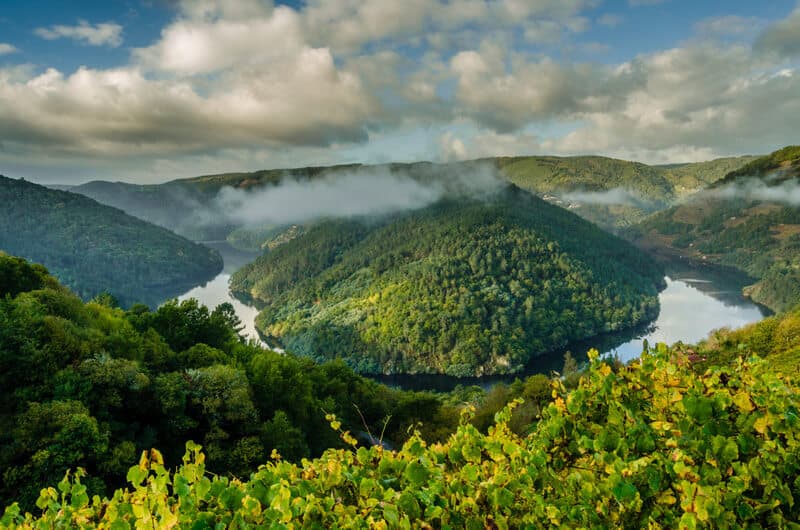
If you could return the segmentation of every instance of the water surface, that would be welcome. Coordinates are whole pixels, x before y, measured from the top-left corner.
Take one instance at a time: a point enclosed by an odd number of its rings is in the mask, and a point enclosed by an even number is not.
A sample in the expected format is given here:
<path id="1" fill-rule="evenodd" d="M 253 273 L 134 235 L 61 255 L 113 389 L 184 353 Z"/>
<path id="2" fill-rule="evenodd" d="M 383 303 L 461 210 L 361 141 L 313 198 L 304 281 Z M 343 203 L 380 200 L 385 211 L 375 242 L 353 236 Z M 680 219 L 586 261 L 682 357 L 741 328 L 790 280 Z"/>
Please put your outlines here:
<path id="1" fill-rule="evenodd" d="M 229 289 L 229 283 L 232 273 L 258 257 L 259 253 L 241 251 L 234 248 L 224 241 L 203 242 L 203 244 L 219 251 L 224 261 L 223 271 L 207 283 L 195 287 L 180 296 L 179 300 L 194 298 L 211 309 L 220 304 L 227 302 L 232 304 L 244 327 L 242 334 L 249 338 L 260 340 L 254 321 L 259 311 L 254 307 L 245 304 L 230 294 Z"/>
<path id="2" fill-rule="evenodd" d="M 676 342 L 693 343 L 705 338 L 712 330 L 724 327 L 739 327 L 759 320 L 769 314 L 768 310 L 756 304 L 742 295 L 742 288 L 751 281 L 739 274 L 708 267 L 692 268 L 680 263 L 667 267 L 666 289 L 659 294 L 660 312 L 655 321 L 647 325 L 570 344 L 564 348 L 535 358 L 523 373 L 512 376 L 496 376 L 480 378 L 457 378 L 439 375 L 376 375 L 371 377 L 384 383 L 409 389 L 449 391 L 458 385 L 476 384 L 486 388 L 500 382 L 508 382 L 517 377 L 562 370 L 564 353 L 569 350 L 578 361 L 586 361 L 586 351 L 594 347 L 606 355 L 617 355 L 623 362 L 639 357 L 645 339 L 652 345 L 661 342 L 671 344 Z M 228 289 L 231 273 L 258 257 L 257 253 L 238 251 L 223 241 L 204 243 L 220 252 L 224 260 L 224 269 L 217 277 L 205 284 L 196 287 L 183 294 L 179 299 L 195 298 L 212 309 L 223 302 L 231 303 L 245 327 L 243 331 L 248 337 L 260 340 L 254 324 L 258 311 L 255 307 L 246 304 L 231 295 Z"/>

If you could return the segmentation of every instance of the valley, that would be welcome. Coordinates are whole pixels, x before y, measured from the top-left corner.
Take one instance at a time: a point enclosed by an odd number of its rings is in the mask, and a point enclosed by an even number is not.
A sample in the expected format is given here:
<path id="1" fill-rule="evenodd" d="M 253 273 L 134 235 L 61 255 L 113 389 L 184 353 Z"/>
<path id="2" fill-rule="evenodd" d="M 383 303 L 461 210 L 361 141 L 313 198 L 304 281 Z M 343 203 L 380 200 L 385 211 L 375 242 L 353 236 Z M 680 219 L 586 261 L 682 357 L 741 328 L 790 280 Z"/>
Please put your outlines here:
<path id="1" fill-rule="evenodd" d="M 562 370 L 565 352 L 569 351 L 579 363 L 587 362 L 586 352 L 593 348 L 597 348 L 602 357 L 617 357 L 626 363 L 641 355 L 643 340 L 653 345 L 660 342 L 671 344 L 680 341 L 686 343 L 696 342 L 708 336 L 711 331 L 723 328 L 734 329 L 760 320 L 771 313 L 767 308 L 757 305 L 743 295 L 742 290 L 750 281 L 746 276 L 718 270 L 712 266 L 687 266 L 686 262 L 674 261 L 666 265 L 666 288 L 659 293 L 659 313 L 655 320 L 628 330 L 600 335 L 589 340 L 573 342 L 555 350 L 538 356 L 518 373 L 510 376 L 456 377 L 429 374 L 391 375 L 367 374 L 376 381 L 408 390 L 448 392 L 459 386 L 476 385 L 488 389 L 499 383 L 511 384 L 516 378 L 539 374 L 548 375 Z M 221 255 L 225 263 L 223 272 L 206 284 L 197 286 L 179 296 L 179 300 L 194 298 L 210 308 L 223 303 L 231 303 L 244 326 L 243 334 L 250 339 L 261 339 L 254 323 L 259 311 L 252 301 L 237 298 L 229 291 L 229 281 L 232 273 L 258 255 L 237 250 L 224 243 L 210 243 Z"/>
<path id="2" fill-rule="evenodd" d="M 800 148 L 790 146 L 758 159 L 728 175 L 708 188 L 630 228 L 626 236 L 648 252 L 691 259 L 730 267 L 749 275 L 754 281 L 745 291 L 752 299 L 778 312 L 793 308 L 800 299 L 800 214 L 797 189 L 800 172 Z"/>
<path id="3" fill-rule="evenodd" d="M 70 2 L 3 2 L 0 11 L 0 530 L 245 530 L 761 529 L 800 530 L 800 78 L 800 0 L 753 2 L 662 0 L 146 0 Z"/>

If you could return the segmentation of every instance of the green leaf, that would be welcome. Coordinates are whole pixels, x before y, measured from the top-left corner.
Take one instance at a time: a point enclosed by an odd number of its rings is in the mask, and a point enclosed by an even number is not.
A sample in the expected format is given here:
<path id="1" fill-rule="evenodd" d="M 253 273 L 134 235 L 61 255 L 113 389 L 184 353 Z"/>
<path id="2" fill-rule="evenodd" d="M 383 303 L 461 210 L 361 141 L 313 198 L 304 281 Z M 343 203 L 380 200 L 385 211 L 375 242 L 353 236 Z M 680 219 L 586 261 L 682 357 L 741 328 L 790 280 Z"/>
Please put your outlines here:
<path id="1" fill-rule="evenodd" d="M 407 481 L 414 487 L 418 487 L 426 483 L 429 477 L 429 472 L 423 465 L 417 462 L 411 462 L 406 468 L 404 475 Z"/>
<path id="2" fill-rule="evenodd" d="M 634 498 L 638 492 L 635 486 L 629 482 L 624 480 L 621 480 L 616 483 L 612 489 L 612 493 L 618 502 L 623 503 Z"/>

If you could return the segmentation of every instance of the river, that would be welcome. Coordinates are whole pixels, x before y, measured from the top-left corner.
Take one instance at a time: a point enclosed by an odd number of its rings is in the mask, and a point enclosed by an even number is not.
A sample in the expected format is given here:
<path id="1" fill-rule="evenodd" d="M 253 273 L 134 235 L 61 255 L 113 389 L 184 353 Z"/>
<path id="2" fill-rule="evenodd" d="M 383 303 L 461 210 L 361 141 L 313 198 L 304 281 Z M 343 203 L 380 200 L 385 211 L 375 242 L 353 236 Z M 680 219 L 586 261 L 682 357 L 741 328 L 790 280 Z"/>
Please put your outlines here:
<path id="1" fill-rule="evenodd" d="M 666 288 L 659 296 L 661 309 L 658 318 L 651 324 L 627 331 L 610 334 L 571 344 L 564 348 L 535 358 L 523 373 L 513 376 L 462 379 L 437 375 L 414 375 L 374 376 L 378 381 L 408 389 L 449 391 L 457 385 L 477 384 L 485 388 L 502 381 L 507 382 L 516 377 L 561 370 L 565 353 L 570 350 L 578 361 L 584 361 L 589 348 L 597 348 L 605 355 L 616 355 L 623 361 L 634 359 L 640 354 L 645 338 L 652 346 L 660 342 L 673 343 L 679 341 L 690 343 L 703 339 L 713 330 L 723 327 L 737 327 L 757 321 L 769 314 L 768 310 L 752 302 L 741 294 L 742 288 L 748 281 L 740 275 L 707 267 L 693 268 L 679 263 L 667 267 Z M 237 269 L 256 258 L 257 254 L 237 250 L 224 242 L 204 243 L 220 252 L 224 260 L 224 269 L 218 276 L 204 285 L 198 286 L 181 295 L 179 299 L 196 298 L 202 303 L 212 308 L 224 302 L 231 302 L 245 327 L 244 332 L 247 336 L 260 340 L 254 324 L 258 310 L 233 297 L 228 290 L 229 277 Z"/>
<path id="2" fill-rule="evenodd" d="M 258 313 L 256 308 L 245 304 L 230 294 L 228 287 L 232 273 L 258 257 L 259 253 L 241 251 L 234 248 L 224 241 L 203 242 L 203 244 L 219 251 L 224 261 L 223 271 L 207 283 L 195 287 L 178 297 L 179 300 L 194 298 L 211 309 L 222 303 L 228 302 L 232 304 L 244 327 L 242 334 L 249 338 L 261 340 L 255 326 L 255 319 Z"/>

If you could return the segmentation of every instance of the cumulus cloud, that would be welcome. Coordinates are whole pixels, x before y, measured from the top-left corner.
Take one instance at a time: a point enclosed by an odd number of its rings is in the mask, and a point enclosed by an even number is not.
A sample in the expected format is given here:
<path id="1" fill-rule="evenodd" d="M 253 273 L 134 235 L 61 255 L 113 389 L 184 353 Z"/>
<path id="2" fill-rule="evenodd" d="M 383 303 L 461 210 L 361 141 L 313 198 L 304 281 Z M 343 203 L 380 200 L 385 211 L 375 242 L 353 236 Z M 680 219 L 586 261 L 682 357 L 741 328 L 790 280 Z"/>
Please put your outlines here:
<path id="1" fill-rule="evenodd" d="M 800 77 L 791 69 L 781 69 L 754 56 L 747 45 L 716 46 L 703 44 L 688 46 L 641 56 L 616 68 L 608 82 L 616 82 L 619 90 L 615 109 L 588 109 L 580 114 L 586 125 L 552 142 L 547 147 L 564 152 L 600 152 L 616 156 L 632 150 L 656 153 L 675 149 L 713 154 L 741 153 L 752 152 L 755 142 L 765 151 L 786 144 L 800 124 L 800 101 L 796 96 L 800 91 Z M 652 156 L 642 161 L 655 161 Z"/>
<path id="2" fill-rule="evenodd" d="M 515 130 L 534 120 L 549 119 L 570 114 L 582 108 L 595 91 L 601 88 L 598 84 L 599 74 L 589 65 L 563 65 L 546 58 L 538 61 L 529 61 L 522 55 L 511 55 L 509 68 L 505 49 L 494 44 L 486 44 L 480 50 L 459 52 L 450 60 L 450 67 L 457 80 L 456 101 L 462 114 L 490 128 L 502 133 Z"/>
<path id="3" fill-rule="evenodd" d="M 102 46 L 119 47 L 123 41 L 122 34 L 123 30 L 122 26 L 113 22 L 100 23 L 96 25 L 92 25 L 84 20 L 80 20 L 78 25 L 73 26 L 59 25 L 55 25 L 48 28 L 40 27 L 33 32 L 38 36 L 47 40 L 54 40 L 65 38 L 79 41 L 92 46 Z"/>
<path id="4" fill-rule="evenodd" d="M 207 11 L 191 4 L 199 13 L 190 10 L 191 18 L 180 19 L 163 30 L 160 41 L 153 46 L 136 50 L 135 55 L 145 66 L 182 75 L 206 74 L 239 66 L 250 66 L 259 65 L 277 69 L 288 63 L 302 60 L 301 54 L 312 49 L 304 43 L 299 14 L 291 8 L 282 7 L 264 12 L 262 17 L 242 18 L 208 18 Z"/>
<path id="5" fill-rule="evenodd" d="M 304 15 L 306 25 L 317 44 L 324 43 L 340 50 L 353 51 L 370 42 L 416 36 L 429 32 L 451 31 L 468 26 L 479 27 L 484 34 L 490 30 L 520 25 L 524 27 L 541 25 L 543 21 L 575 31 L 580 31 L 582 22 L 577 15 L 586 7 L 594 3 L 590 0 L 463 0 L 456 2 L 445 0 L 408 0 L 404 2 L 387 2 L 383 0 L 308 0 Z"/>
<path id="6" fill-rule="evenodd" d="M 246 70 L 231 76 L 223 88 L 204 94 L 185 81 L 148 79 L 139 69 L 97 70 L 82 68 L 68 77 L 53 69 L 24 81 L 0 78 L 0 141 L 13 145 L 44 145 L 67 153 L 128 154 L 184 153 L 199 150 L 272 143 L 287 143 L 301 145 L 327 145 L 334 141 L 359 141 L 365 138 L 364 125 L 373 109 L 373 102 L 355 77 L 337 72 L 332 57 L 324 50 L 304 50 L 298 62 L 281 71 Z"/>
<path id="7" fill-rule="evenodd" d="M 4 55 L 14 53 L 18 51 L 18 49 L 14 46 L 10 44 L 4 43 L 0 43 L 0 55 Z"/>

